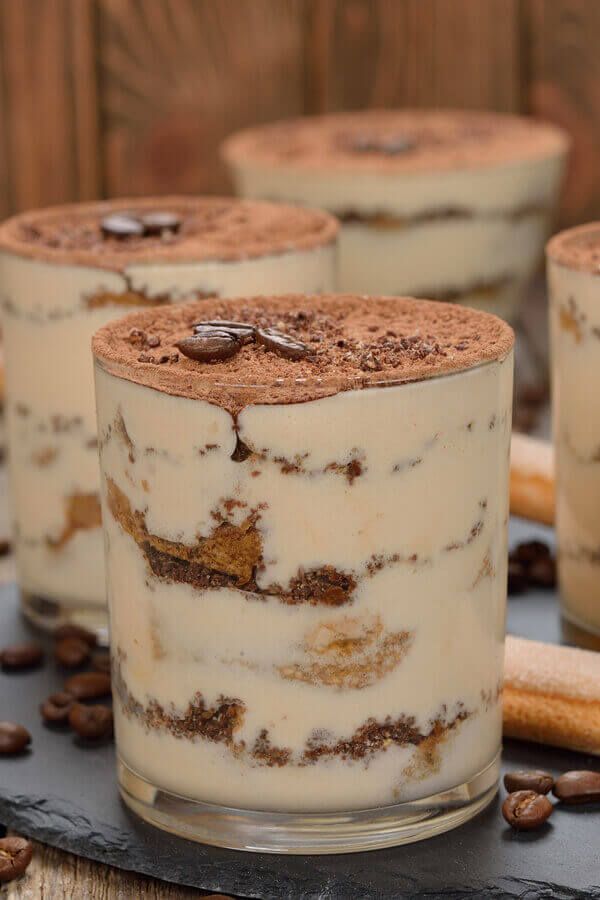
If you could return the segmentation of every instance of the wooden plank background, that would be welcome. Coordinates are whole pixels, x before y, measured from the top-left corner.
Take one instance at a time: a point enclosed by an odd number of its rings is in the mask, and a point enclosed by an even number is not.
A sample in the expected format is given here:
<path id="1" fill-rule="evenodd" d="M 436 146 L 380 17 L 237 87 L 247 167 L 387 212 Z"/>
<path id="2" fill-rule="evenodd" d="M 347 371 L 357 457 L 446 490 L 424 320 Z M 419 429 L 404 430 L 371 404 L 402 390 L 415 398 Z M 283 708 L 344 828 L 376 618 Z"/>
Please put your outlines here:
<path id="1" fill-rule="evenodd" d="M 96 197 L 146 193 L 227 191 L 229 186 L 216 149 L 224 136 L 239 127 L 291 115 L 375 106 L 459 106 L 531 113 L 563 124 L 572 134 L 575 148 L 561 217 L 566 224 L 600 216 L 600 54 L 600 0 L 0 0 L 0 216 L 35 206 Z"/>

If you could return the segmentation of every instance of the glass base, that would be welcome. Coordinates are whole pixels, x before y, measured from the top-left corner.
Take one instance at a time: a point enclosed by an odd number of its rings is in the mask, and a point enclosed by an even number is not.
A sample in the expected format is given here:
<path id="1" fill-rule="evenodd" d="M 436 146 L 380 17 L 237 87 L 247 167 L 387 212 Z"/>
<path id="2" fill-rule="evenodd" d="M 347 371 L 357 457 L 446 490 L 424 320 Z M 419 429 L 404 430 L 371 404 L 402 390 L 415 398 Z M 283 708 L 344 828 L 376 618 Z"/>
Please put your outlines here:
<path id="1" fill-rule="evenodd" d="M 594 629 L 562 610 L 561 613 L 561 625 L 562 637 L 565 642 L 585 649 L 600 651 L 600 631 Z"/>
<path id="2" fill-rule="evenodd" d="M 84 628 L 95 634 L 99 645 L 108 647 L 109 639 L 107 611 L 103 607 L 87 605 L 82 601 L 81 605 L 71 602 L 62 604 L 56 600 L 43 597 L 21 591 L 21 608 L 24 615 L 34 626 L 50 632 L 65 624 L 75 624 Z"/>
<path id="3" fill-rule="evenodd" d="M 236 809 L 187 799 L 154 786 L 118 759 L 118 779 L 122 797 L 127 806 L 148 823 L 187 839 L 229 849 L 273 853 L 302 854 L 335 854 L 371 850 L 415 842 L 444 832 L 467 822 L 488 805 L 497 793 L 500 768 L 500 753 L 490 765 L 468 782 L 427 798 L 383 807 L 356 811 L 309 813 L 285 813 Z"/>

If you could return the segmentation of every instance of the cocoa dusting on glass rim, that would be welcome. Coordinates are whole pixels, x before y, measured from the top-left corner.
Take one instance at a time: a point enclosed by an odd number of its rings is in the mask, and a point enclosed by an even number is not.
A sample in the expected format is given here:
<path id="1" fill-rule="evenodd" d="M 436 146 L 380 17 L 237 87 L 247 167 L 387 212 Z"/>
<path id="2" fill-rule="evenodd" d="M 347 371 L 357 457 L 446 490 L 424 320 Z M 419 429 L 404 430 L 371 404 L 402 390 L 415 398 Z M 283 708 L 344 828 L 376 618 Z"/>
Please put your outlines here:
<path id="1" fill-rule="evenodd" d="M 515 340 L 511 327 L 493 315 L 462 307 L 398 297 L 378 298 L 353 295 L 288 295 L 281 297 L 211 299 L 149 310 L 113 321 L 96 333 L 93 343 L 95 357 L 109 373 L 170 394 L 217 403 L 235 414 L 249 403 L 287 403 L 302 402 L 357 388 L 416 381 L 454 373 L 507 357 Z M 196 353 L 196 358 L 188 358 L 184 352 Z M 157 349 L 139 351 L 143 345 Z M 213 348 L 207 355 L 209 338 Z"/>

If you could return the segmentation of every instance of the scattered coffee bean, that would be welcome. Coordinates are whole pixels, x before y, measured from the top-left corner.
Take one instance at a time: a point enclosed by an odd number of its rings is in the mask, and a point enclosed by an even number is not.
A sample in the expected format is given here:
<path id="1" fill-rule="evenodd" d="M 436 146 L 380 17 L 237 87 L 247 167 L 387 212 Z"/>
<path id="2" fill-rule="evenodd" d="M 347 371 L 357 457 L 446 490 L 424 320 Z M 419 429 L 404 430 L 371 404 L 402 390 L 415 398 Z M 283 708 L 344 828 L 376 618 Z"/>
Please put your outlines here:
<path id="1" fill-rule="evenodd" d="M 92 655 L 91 662 L 92 667 L 95 671 L 104 673 L 110 675 L 111 669 L 111 664 L 110 653 L 98 651 Z"/>
<path id="2" fill-rule="evenodd" d="M 0 839 L 0 882 L 9 882 L 15 879 L 24 873 L 31 861 L 33 853 L 33 847 L 31 843 L 22 837 L 14 836 L 9 836 Z"/>
<path id="3" fill-rule="evenodd" d="M 8 721 L 0 721 L 0 755 L 18 754 L 24 751 L 31 741 L 31 736 L 27 730 L 19 724 Z"/>
<path id="4" fill-rule="evenodd" d="M 182 224 L 180 216 L 173 212 L 163 211 L 156 211 L 142 214 L 140 218 L 144 236 L 159 236 L 168 233 L 174 234 L 178 232 Z"/>
<path id="5" fill-rule="evenodd" d="M 134 215 L 125 213 L 115 213 L 104 217 L 101 221 L 101 230 L 103 235 L 108 238 L 125 239 L 143 235 L 144 231 L 143 225 Z"/>
<path id="6" fill-rule="evenodd" d="M 11 542 L 7 539 L 0 539 L 0 558 L 9 555 L 12 551 L 12 546 Z"/>
<path id="7" fill-rule="evenodd" d="M 502 806 L 502 814 L 507 823 L 516 830 L 535 830 L 545 823 L 553 811 L 553 806 L 547 797 L 530 790 L 521 790 L 508 794 Z"/>
<path id="8" fill-rule="evenodd" d="M 77 700 L 89 700 L 101 698 L 109 695 L 111 691 L 111 680 L 109 675 L 104 672 L 84 672 L 71 676 L 65 683 L 64 690 L 69 693 Z"/>
<path id="9" fill-rule="evenodd" d="M 58 692 L 49 696 L 40 706 L 40 712 L 44 721 L 49 724 L 65 724 L 68 720 L 70 709 L 75 701 L 72 695 L 66 692 Z"/>
<path id="10" fill-rule="evenodd" d="M 97 643 L 97 638 L 95 634 L 81 626 L 71 623 L 69 623 L 58 627 L 53 633 L 54 641 L 59 641 L 65 638 L 79 638 L 85 641 L 91 647 L 95 647 Z"/>
<path id="11" fill-rule="evenodd" d="M 257 329 L 256 336 L 257 341 L 271 351 L 284 358 L 295 360 L 307 357 L 310 352 L 310 348 L 305 344 L 275 329 L 269 328 Z"/>
<path id="12" fill-rule="evenodd" d="M 44 652 L 42 647 L 38 644 L 34 642 L 26 642 L 28 643 L 17 644 L 6 647 L 0 652 L 0 664 L 3 670 L 8 671 L 15 671 L 37 667 L 41 664 L 44 658 Z"/>
<path id="13" fill-rule="evenodd" d="M 74 732 L 80 737 L 90 740 L 96 740 L 109 737 L 113 730 L 113 720 L 112 711 L 109 707 L 101 705 L 87 706 L 80 703 L 74 703 L 69 712 L 69 723 Z"/>
<path id="14" fill-rule="evenodd" d="M 539 794 L 548 794 L 554 784 L 554 779 L 552 775 L 546 772 L 539 770 L 519 770 L 507 773 L 504 777 L 504 786 L 509 793 L 524 790 L 533 791 Z"/>
<path id="15" fill-rule="evenodd" d="M 67 637 L 58 641 L 55 646 L 55 659 L 58 664 L 65 668 L 78 668 L 89 660 L 91 652 L 90 645 L 84 640 L 78 637 Z"/>
<path id="16" fill-rule="evenodd" d="M 554 795 L 563 803 L 571 805 L 600 802 L 600 772 L 585 770 L 575 770 L 564 773 L 556 781 L 553 791 Z"/>
<path id="17" fill-rule="evenodd" d="M 226 331 L 218 329 L 211 329 L 180 340 L 175 346 L 188 358 L 201 362 L 211 362 L 225 360 L 236 354 L 242 346 L 240 341 L 232 334 Z"/>
<path id="18" fill-rule="evenodd" d="M 508 594 L 515 594 L 522 593 L 532 587 L 547 589 L 555 588 L 556 582 L 556 564 L 548 545 L 538 540 L 519 543 L 509 554 L 508 571 Z"/>
<path id="19" fill-rule="evenodd" d="M 256 338 L 256 328 L 252 325 L 248 323 L 223 320 L 213 320 L 195 323 L 193 327 L 195 334 L 204 333 L 209 329 L 215 329 L 227 331 L 239 340 L 242 344 L 251 343 Z"/>

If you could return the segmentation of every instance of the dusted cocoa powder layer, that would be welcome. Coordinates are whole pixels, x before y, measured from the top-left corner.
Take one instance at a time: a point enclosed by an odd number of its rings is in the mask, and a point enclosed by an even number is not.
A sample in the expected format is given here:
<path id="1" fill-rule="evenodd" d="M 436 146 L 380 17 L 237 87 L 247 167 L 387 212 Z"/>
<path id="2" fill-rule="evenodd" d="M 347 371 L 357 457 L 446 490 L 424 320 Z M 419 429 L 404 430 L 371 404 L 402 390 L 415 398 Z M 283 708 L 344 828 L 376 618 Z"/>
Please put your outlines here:
<path id="1" fill-rule="evenodd" d="M 154 198 L 128 198 L 88 204 L 72 204 L 23 213 L 8 220 L 0 227 L 0 250 L 55 263 L 89 266 L 122 271 L 135 262 L 148 264 L 243 260 L 293 251 L 307 250 L 333 243 L 339 226 L 333 217 L 322 211 L 304 209 L 290 205 L 238 200 L 231 198 L 169 196 Z M 181 220 L 179 231 L 153 236 L 136 236 L 122 239 L 104 236 L 101 227 L 102 219 L 115 212 L 143 213 L 152 211 L 169 211 L 177 214 Z M 98 305 L 103 301 L 96 298 L 93 305 Z"/>
<path id="2" fill-rule="evenodd" d="M 590 274 L 600 274 L 600 222 L 594 222 L 560 232 L 548 242 L 546 250 L 548 259 L 566 268 L 584 271 Z"/>
<path id="3" fill-rule="evenodd" d="M 568 145 L 567 135 L 556 127 L 527 118 L 486 112 L 419 110 L 375 110 L 290 120 L 246 130 L 231 137 L 224 144 L 223 155 L 230 164 L 310 170 L 406 173 L 456 169 L 475 169 L 556 155 L 566 152 Z"/>
<path id="4" fill-rule="evenodd" d="M 204 301 L 128 315 L 100 329 L 93 339 L 93 351 L 100 364 L 113 375 L 170 394 L 217 403 L 234 414 L 250 403 L 295 403 L 332 395 L 341 391 L 386 384 L 400 384 L 458 372 L 507 357 L 515 340 L 511 327 L 493 315 L 453 305 L 403 298 L 374 298 L 349 295 L 288 296 Z M 195 322 L 218 319 L 248 322 L 256 326 L 275 328 L 308 345 L 310 353 L 302 359 L 285 359 L 256 342 L 245 344 L 233 358 L 204 364 L 178 354 L 176 345 L 182 338 L 190 336 Z M 151 336 L 155 354 L 139 353 L 139 331 Z"/>
<path id="5" fill-rule="evenodd" d="M 296 753 L 290 748 L 272 745 L 267 727 L 262 729 L 253 743 L 249 745 L 243 740 L 236 740 L 236 733 L 243 724 L 246 708 L 242 700 L 221 695 L 212 706 L 208 704 L 200 691 L 190 700 L 185 710 L 166 708 L 155 699 L 151 699 L 145 704 L 133 696 L 123 676 L 122 667 L 125 656 L 118 648 L 113 658 L 113 689 L 126 717 L 136 719 L 148 730 L 167 733 L 179 739 L 195 740 L 199 739 L 226 745 L 236 758 L 246 758 L 255 765 L 283 767 L 287 765 L 304 766 L 336 758 L 350 762 L 368 760 L 392 747 L 426 747 L 429 755 L 433 756 L 434 746 L 442 742 L 473 714 L 459 702 L 451 715 L 444 706 L 424 731 L 419 728 L 415 719 L 412 715 L 386 716 L 382 721 L 370 717 L 348 737 L 335 739 L 326 732 L 314 732 L 306 742 L 303 749 Z"/>

